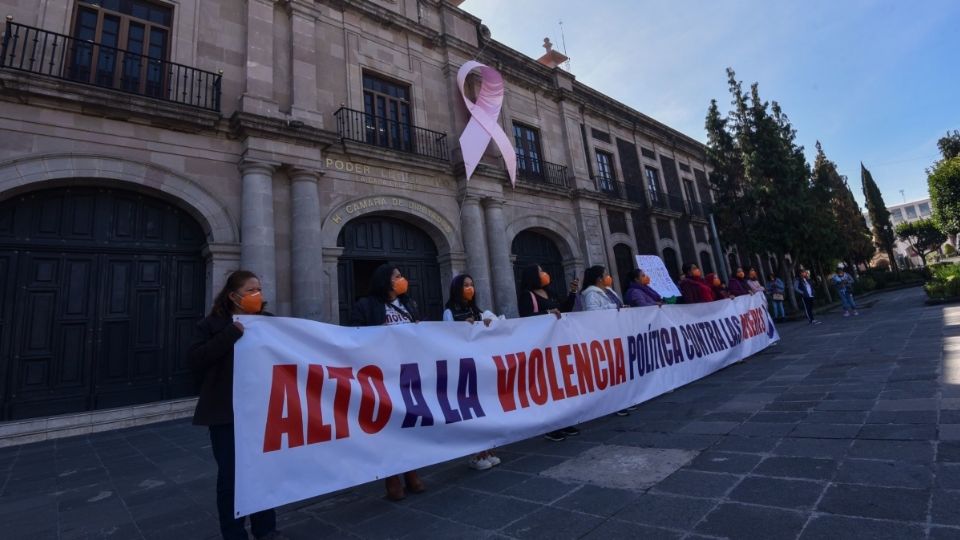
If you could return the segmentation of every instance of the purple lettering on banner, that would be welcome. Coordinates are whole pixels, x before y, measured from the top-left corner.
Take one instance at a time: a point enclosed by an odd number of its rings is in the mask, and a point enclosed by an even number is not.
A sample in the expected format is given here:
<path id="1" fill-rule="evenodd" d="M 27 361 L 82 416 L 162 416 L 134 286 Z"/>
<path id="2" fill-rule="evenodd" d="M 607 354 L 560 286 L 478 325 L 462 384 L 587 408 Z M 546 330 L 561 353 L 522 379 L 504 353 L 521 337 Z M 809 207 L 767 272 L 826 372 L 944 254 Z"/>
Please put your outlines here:
<path id="1" fill-rule="evenodd" d="M 424 397 L 421 386 L 421 380 L 418 365 L 414 363 L 401 364 L 400 377 L 400 390 L 405 404 L 406 412 L 401 428 L 416 427 L 417 419 L 421 419 L 421 426 L 432 426 L 434 421 L 432 413 Z"/>
<path id="2" fill-rule="evenodd" d="M 444 416 L 446 424 L 450 424 L 458 422 L 462 420 L 460 413 L 457 409 L 453 409 L 450 405 L 447 393 L 448 384 L 447 369 L 447 360 L 439 360 L 436 362 L 437 370 L 437 395 L 441 410 Z"/>
<path id="3" fill-rule="evenodd" d="M 485 415 L 480 402 L 477 385 L 477 374 L 475 362 L 473 358 L 461 358 L 460 363 L 459 377 L 457 394 L 458 398 L 458 403 L 464 419 L 469 421 L 473 416 L 480 417 L 484 417 Z"/>

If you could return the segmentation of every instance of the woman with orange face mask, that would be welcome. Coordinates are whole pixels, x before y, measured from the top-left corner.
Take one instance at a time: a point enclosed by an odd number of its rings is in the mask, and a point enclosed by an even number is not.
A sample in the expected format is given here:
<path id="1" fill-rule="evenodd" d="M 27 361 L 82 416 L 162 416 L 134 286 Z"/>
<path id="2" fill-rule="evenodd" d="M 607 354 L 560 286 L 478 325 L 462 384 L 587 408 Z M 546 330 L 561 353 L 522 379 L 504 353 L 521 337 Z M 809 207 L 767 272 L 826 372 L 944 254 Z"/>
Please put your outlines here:
<path id="1" fill-rule="evenodd" d="M 708 273 L 705 279 L 707 283 L 711 288 L 714 295 L 714 300 L 723 300 L 732 298 L 732 296 L 722 282 L 722 281 L 718 275 L 714 273 Z"/>
<path id="2" fill-rule="evenodd" d="M 728 283 L 728 290 L 732 296 L 742 296 L 750 294 L 753 294 L 752 290 L 746 279 L 746 275 L 742 267 L 738 267 Z"/>
<path id="3" fill-rule="evenodd" d="M 409 284 L 395 265 L 387 263 L 376 268 L 371 277 L 368 295 L 357 302 L 351 311 L 349 326 L 370 326 L 410 324 L 419 322 L 415 301 L 407 296 Z M 402 480 L 400 474 L 385 479 L 386 495 L 389 500 L 398 501 L 405 498 L 407 492 L 418 494 L 427 490 L 415 470 L 404 473 Z"/>
<path id="4" fill-rule="evenodd" d="M 709 302 L 714 301 L 714 296 L 711 288 L 702 277 L 702 273 L 698 265 L 691 263 L 687 263 L 682 266 L 683 276 L 678 284 L 685 304 L 689 304 Z"/>
<path id="5" fill-rule="evenodd" d="M 624 298 L 627 305 L 634 307 L 639 307 L 659 305 L 663 304 L 662 297 L 650 285 L 650 278 L 641 269 L 634 269 L 628 274 L 629 282 L 629 286 Z"/>
<path id="6" fill-rule="evenodd" d="M 581 303 L 583 311 L 590 311 L 612 309 L 618 309 L 622 306 L 622 302 L 618 302 L 619 298 L 613 298 L 608 294 L 612 285 L 612 277 L 608 274 L 603 266 L 596 265 L 589 268 L 585 271 L 583 283 L 583 289 L 581 292 Z"/>
<path id="7" fill-rule="evenodd" d="M 224 538 L 247 538 L 244 518 L 234 518 L 235 458 L 233 399 L 234 344 L 243 336 L 244 328 L 242 323 L 234 320 L 234 315 L 271 315 L 265 311 L 260 279 L 252 272 L 240 270 L 232 273 L 214 300 L 211 313 L 197 324 L 196 338 L 188 350 L 188 362 L 200 384 L 200 391 L 193 419 L 195 425 L 208 426 L 213 454 L 218 467 L 217 484 L 217 506 L 221 533 Z M 250 514 L 251 529 L 256 539 L 276 534 L 276 512 L 272 509 Z"/>

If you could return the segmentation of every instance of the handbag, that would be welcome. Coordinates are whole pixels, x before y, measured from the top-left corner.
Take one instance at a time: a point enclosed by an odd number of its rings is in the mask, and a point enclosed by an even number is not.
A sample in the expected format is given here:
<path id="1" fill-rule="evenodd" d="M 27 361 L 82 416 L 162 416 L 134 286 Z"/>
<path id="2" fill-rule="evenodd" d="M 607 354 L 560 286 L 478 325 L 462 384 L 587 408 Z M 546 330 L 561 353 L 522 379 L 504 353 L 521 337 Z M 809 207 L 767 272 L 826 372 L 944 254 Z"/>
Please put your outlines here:
<path id="1" fill-rule="evenodd" d="M 783 301 L 784 299 L 784 294 L 782 293 L 773 293 L 771 298 L 775 301 Z"/>

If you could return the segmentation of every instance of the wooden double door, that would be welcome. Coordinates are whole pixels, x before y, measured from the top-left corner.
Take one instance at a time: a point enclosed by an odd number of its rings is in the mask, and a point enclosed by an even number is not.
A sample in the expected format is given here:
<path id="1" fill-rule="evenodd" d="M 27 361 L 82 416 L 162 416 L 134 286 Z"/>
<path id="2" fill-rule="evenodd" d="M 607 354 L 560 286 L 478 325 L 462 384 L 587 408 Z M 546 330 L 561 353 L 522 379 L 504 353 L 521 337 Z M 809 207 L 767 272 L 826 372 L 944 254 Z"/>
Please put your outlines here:
<path id="1" fill-rule="evenodd" d="M 16 419 L 115 407 L 193 395 L 196 389 L 184 355 L 198 319 L 203 316 L 205 289 L 205 265 L 201 253 L 206 238 L 196 221 L 168 203 L 139 193 L 112 189 L 72 188 L 36 192 L 0 202 L 0 419 Z"/>

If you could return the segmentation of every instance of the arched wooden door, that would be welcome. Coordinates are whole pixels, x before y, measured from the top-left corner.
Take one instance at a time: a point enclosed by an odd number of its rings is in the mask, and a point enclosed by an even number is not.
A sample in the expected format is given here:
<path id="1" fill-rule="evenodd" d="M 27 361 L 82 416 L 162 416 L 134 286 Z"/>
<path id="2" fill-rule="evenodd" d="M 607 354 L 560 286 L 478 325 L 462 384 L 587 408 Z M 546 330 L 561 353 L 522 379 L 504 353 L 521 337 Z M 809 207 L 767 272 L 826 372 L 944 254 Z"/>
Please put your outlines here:
<path id="1" fill-rule="evenodd" d="M 0 203 L 0 391 L 3 419 L 17 419 L 122 406 L 192 395 L 196 389 L 184 355 L 198 319 L 203 316 L 205 292 L 204 233 L 197 222 L 172 204 L 138 192 L 81 187 L 32 192 Z"/>
<path id="2" fill-rule="evenodd" d="M 550 294 L 559 299 L 564 299 L 567 295 L 567 289 L 571 276 L 565 275 L 562 256 L 554 241 L 542 234 L 531 230 L 526 230 L 521 232 L 513 239 L 511 252 L 514 257 L 514 266 L 515 280 L 518 292 L 520 291 L 520 276 L 523 268 L 536 263 L 551 276 L 551 284 L 549 288 Z"/>

